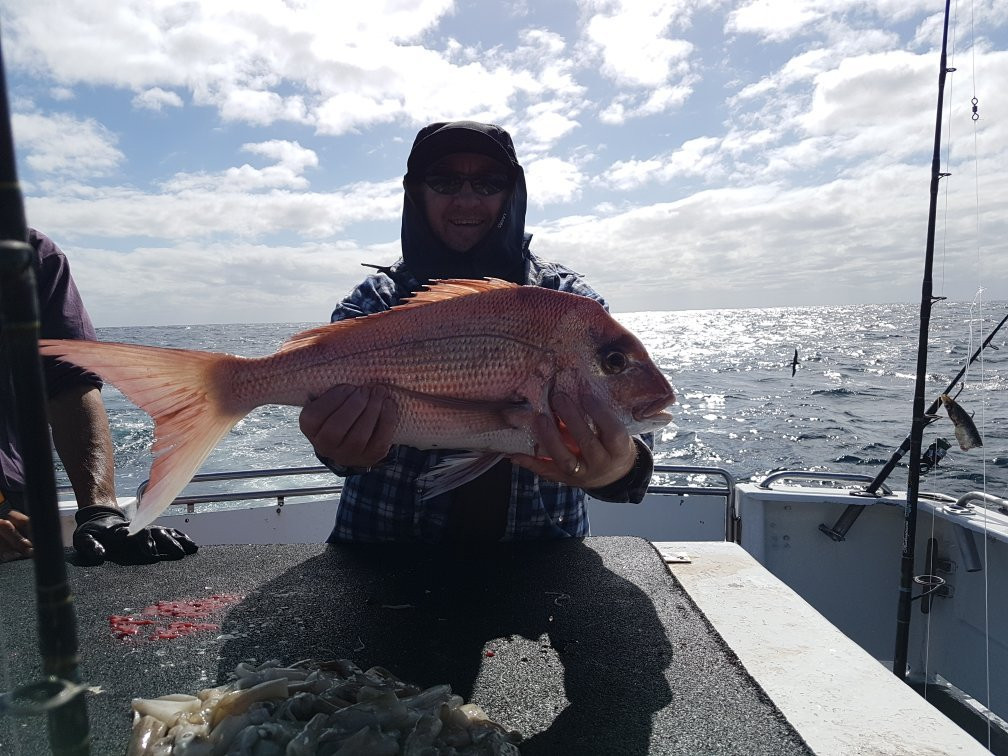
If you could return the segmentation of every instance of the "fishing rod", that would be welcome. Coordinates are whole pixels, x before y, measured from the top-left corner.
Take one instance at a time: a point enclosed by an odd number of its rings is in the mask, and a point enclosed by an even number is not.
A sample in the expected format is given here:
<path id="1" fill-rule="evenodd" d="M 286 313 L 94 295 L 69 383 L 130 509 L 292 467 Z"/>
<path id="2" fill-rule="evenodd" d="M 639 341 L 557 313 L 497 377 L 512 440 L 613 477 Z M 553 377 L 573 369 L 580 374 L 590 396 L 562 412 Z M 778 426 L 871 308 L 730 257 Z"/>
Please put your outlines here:
<path id="1" fill-rule="evenodd" d="M 930 189 L 930 200 L 924 272 L 922 286 L 920 323 L 912 425 L 910 440 L 910 453 L 904 521 L 896 634 L 892 671 L 903 681 L 906 677 L 913 580 L 922 438 L 924 430 L 929 421 L 924 409 L 927 365 L 928 334 L 933 295 L 932 275 L 938 190 L 941 178 L 945 176 L 940 169 L 941 132 L 944 86 L 947 73 L 947 44 L 950 9 L 950 0 L 945 1 L 942 44 L 939 71 L 936 120 Z"/>
<path id="2" fill-rule="evenodd" d="M 847 507 L 832 526 L 821 524 L 818 528 L 835 541 L 844 541 L 847 533 L 866 508 L 862 505 L 852 504 Z M 908 434 L 899 447 L 895 450 L 886 464 L 874 479 L 861 491 L 856 494 L 876 496 L 879 489 L 906 453 L 911 447 L 912 436 Z M 994 337 L 1008 320 L 1007 314 L 990 333 L 942 393 L 949 394 L 964 375 L 970 366 L 989 345 Z M 941 402 L 939 394 L 925 412 L 925 417 L 930 418 L 936 413 Z"/>
<path id="3" fill-rule="evenodd" d="M 911 438 L 908 434 L 899 448 L 895 451 L 890 459 L 876 477 L 865 489 L 866 493 L 874 494 L 910 448 Z M 969 367 L 989 345 L 994 336 L 1008 320 L 1007 314 L 991 332 L 981 345 L 973 354 L 969 360 L 951 381 L 943 393 L 948 395 L 964 375 Z M 930 416 L 935 414 L 940 404 L 940 398 L 936 398 L 926 411 L 925 415 Z"/>
<path id="4" fill-rule="evenodd" d="M 15 712 L 47 712 L 49 742 L 53 753 L 59 756 L 85 756 L 91 752 L 86 703 L 78 677 L 78 643 L 76 617 L 67 577 L 48 424 L 43 376 L 38 350 L 39 316 L 34 265 L 35 252 L 27 242 L 27 229 L 22 196 L 18 182 L 2 50 L 0 46 L 0 324 L 16 402 L 13 407 L 25 474 L 25 496 L 31 521 L 39 640 L 45 680 L 24 686 L 3 697 L 7 708 Z"/>

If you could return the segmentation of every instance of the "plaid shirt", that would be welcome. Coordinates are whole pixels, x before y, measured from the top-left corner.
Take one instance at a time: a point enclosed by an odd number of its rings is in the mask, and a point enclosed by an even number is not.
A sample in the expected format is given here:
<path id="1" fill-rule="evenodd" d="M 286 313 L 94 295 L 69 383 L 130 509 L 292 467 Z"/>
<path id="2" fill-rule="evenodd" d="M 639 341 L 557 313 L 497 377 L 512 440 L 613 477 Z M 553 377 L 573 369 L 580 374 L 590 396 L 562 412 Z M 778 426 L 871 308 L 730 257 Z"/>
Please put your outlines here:
<path id="1" fill-rule="evenodd" d="M 423 476 L 447 457 L 459 452 L 448 450 L 421 450 L 404 446 L 394 446 L 384 461 L 369 470 L 341 467 L 322 459 L 333 471 L 346 477 L 330 542 L 353 541 L 414 541 L 437 542 L 443 539 L 451 501 L 451 492 L 425 500 L 421 500 Z M 546 539 L 587 536 L 589 532 L 584 490 L 540 478 L 524 468 L 514 465 L 511 469 L 511 490 L 506 527 L 502 540 Z M 393 266 L 368 277 L 333 311 L 332 322 L 390 309 L 409 293 L 419 288 L 419 283 L 402 267 Z M 604 300 L 575 272 L 561 265 L 542 261 L 527 252 L 527 280 L 530 284 L 589 297 L 605 305 Z M 641 500 L 646 483 L 615 493 L 615 500 Z M 638 442 L 644 458 L 637 467 L 646 467 L 646 479 L 650 479 L 651 461 L 649 448 Z"/>

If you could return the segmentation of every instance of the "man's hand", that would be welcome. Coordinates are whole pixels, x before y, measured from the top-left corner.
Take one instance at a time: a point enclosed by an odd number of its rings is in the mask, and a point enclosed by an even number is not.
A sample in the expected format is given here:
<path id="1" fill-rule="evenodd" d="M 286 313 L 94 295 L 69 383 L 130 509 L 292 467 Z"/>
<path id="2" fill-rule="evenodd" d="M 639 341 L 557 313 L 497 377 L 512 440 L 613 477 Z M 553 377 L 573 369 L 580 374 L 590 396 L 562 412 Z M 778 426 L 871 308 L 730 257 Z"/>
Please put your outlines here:
<path id="1" fill-rule="evenodd" d="M 532 430 L 540 456 L 517 454 L 510 456 L 513 462 L 544 478 L 584 489 L 601 488 L 626 476 L 633 467 L 637 456 L 636 446 L 622 423 L 608 407 L 593 396 L 585 394 L 580 397 L 580 405 L 567 395 L 559 393 L 550 397 L 554 415 L 541 414 L 533 421 Z"/>
<path id="2" fill-rule="evenodd" d="M 31 557 L 33 553 L 29 518 L 18 510 L 10 509 L 0 516 L 0 562 L 12 561 Z"/>
<path id="3" fill-rule="evenodd" d="M 312 444 L 318 455 L 344 467 L 371 467 L 385 458 L 391 448 L 392 436 L 398 421 L 398 410 L 395 402 L 385 387 L 358 387 L 350 385 L 337 385 L 315 399 L 307 403 L 300 414 L 299 423 L 302 432 Z"/>
<path id="4" fill-rule="evenodd" d="M 102 505 L 93 505 L 79 509 L 75 515 L 78 524 L 73 536 L 73 544 L 83 562 L 89 564 L 99 564 L 106 559 L 122 564 L 147 564 L 163 560 L 176 560 L 196 552 L 198 547 L 183 533 L 176 529 L 150 525 L 132 536 L 128 535 L 129 521 L 119 508 Z"/>

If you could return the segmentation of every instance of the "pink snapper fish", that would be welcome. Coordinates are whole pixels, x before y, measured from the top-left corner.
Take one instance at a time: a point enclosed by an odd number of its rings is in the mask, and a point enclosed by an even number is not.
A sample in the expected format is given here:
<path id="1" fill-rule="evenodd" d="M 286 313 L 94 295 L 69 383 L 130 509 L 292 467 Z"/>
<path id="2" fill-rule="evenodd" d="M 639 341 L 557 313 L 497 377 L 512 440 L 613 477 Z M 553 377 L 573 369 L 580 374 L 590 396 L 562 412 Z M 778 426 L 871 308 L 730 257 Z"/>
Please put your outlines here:
<path id="1" fill-rule="evenodd" d="M 537 452 L 530 426 L 537 414 L 550 412 L 549 397 L 556 390 L 575 396 L 587 391 L 609 406 L 632 434 L 656 429 L 671 421 L 665 408 L 675 401 L 674 392 L 639 340 L 610 316 L 598 302 L 580 295 L 494 280 L 441 280 L 390 310 L 319 327 L 294 335 L 272 356 L 249 358 L 219 353 L 108 342 L 73 340 L 40 340 L 40 353 L 79 365 L 103 377 L 155 420 L 151 478 L 129 530 L 133 533 L 149 524 L 172 502 L 220 440 L 248 413 L 262 404 L 302 405 L 337 384 L 386 387 L 398 405 L 398 422 L 392 442 L 422 449 L 459 449 L 481 454 L 462 471 L 446 469 L 443 481 L 423 494 L 428 497 L 463 484 L 506 454 Z"/>

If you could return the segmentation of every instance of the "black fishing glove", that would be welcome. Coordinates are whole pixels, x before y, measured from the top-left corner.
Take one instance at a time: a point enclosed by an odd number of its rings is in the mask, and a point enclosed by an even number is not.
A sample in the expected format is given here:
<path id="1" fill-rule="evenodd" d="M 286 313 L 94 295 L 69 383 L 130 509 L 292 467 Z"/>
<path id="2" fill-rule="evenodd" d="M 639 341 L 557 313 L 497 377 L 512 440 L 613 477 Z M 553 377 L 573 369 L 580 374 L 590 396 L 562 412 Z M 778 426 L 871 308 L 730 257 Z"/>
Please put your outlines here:
<path id="1" fill-rule="evenodd" d="M 129 519 L 117 508 L 100 504 L 79 508 L 75 515 L 77 526 L 73 535 L 73 545 L 83 562 L 90 564 L 99 564 L 106 559 L 122 564 L 148 564 L 159 561 L 180 559 L 197 551 L 197 545 L 182 532 L 176 529 L 150 525 L 133 535 L 128 535 Z"/>

